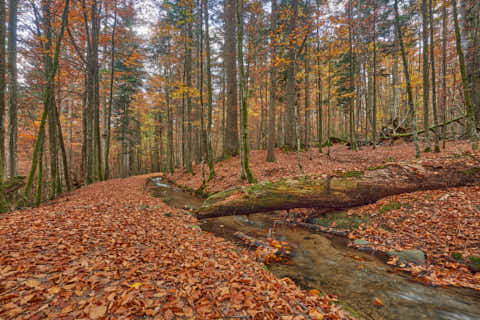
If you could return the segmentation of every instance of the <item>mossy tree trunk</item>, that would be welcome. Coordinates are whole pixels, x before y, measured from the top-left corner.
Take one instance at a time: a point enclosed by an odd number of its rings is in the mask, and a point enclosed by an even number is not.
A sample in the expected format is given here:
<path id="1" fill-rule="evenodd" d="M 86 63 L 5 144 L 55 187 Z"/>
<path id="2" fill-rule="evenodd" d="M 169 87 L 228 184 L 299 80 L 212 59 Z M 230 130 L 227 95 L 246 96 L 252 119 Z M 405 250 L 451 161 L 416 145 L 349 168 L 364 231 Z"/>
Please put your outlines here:
<path id="1" fill-rule="evenodd" d="M 230 190 L 216 194 L 208 198 L 197 212 L 197 217 L 201 219 L 222 216 L 250 214 L 254 213 L 297 208 L 319 208 L 337 210 L 371 203 L 388 196 L 420 190 L 430 190 L 476 184 L 480 183 L 480 166 L 478 162 L 467 158 L 450 158 L 439 160 L 427 160 L 408 163 L 391 163 L 364 171 L 355 171 L 320 177 L 316 176 L 286 179 L 276 182 L 264 182 Z"/>
<path id="2" fill-rule="evenodd" d="M 246 81 L 247 77 L 244 66 L 243 45 L 243 0 L 237 0 L 236 15 L 237 13 L 237 54 L 240 76 L 240 86 L 239 90 L 240 94 L 241 112 L 241 124 L 242 128 L 241 137 L 241 152 L 243 171 L 248 182 L 250 183 L 254 182 L 254 178 L 249 166 L 249 158 L 248 135 L 248 127 L 247 86 Z"/>

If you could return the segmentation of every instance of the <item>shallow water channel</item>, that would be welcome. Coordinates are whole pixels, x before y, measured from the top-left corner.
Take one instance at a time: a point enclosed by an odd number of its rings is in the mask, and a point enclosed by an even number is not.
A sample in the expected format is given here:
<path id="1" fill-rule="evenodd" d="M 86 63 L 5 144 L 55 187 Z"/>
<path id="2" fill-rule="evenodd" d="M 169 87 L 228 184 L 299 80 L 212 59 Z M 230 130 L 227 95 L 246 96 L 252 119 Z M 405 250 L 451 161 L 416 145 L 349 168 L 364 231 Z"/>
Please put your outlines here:
<path id="1" fill-rule="evenodd" d="M 294 255 L 287 263 L 269 265 L 268 269 L 278 277 L 289 277 L 304 289 L 316 289 L 321 292 L 336 295 L 341 305 L 359 319 L 416 319 L 480 320 L 480 294 L 472 290 L 453 288 L 442 288 L 427 286 L 409 280 L 408 276 L 394 272 L 391 267 L 375 256 L 347 247 L 345 239 L 324 234 L 317 233 L 301 228 L 293 228 L 281 223 L 277 215 L 265 213 L 246 216 L 225 217 L 201 220 L 200 227 L 204 230 L 233 241 L 238 242 L 232 235 L 239 231 L 259 239 L 270 237 L 291 243 Z M 182 209 L 199 207 L 203 201 L 157 177 L 149 182 L 153 194 L 170 206 Z M 372 302 L 376 298 L 380 299 L 385 306 L 377 306 Z"/>

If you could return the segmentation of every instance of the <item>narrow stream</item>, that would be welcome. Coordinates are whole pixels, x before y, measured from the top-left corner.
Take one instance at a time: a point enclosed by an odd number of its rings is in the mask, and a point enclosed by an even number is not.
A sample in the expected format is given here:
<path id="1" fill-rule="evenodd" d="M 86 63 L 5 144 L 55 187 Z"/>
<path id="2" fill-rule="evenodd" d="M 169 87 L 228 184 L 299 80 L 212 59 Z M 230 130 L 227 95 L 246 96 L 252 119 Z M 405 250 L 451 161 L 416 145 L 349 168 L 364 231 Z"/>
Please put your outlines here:
<path id="1" fill-rule="evenodd" d="M 269 265 L 268 269 L 278 277 L 289 277 L 304 289 L 316 289 L 322 292 L 336 295 L 341 305 L 359 319 L 415 319 L 480 320 L 480 294 L 472 290 L 455 288 L 442 288 L 427 286 L 409 280 L 406 275 L 395 273 L 392 268 L 375 256 L 346 247 L 346 239 L 315 233 L 302 228 L 293 228 L 279 222 L 281 218 L 273 214 L 263 213 L 248 216 L 224 217 L 200 221 L 200 227 L 204 230 L 233 241 L 238 242 L 233 236 L 235 232 L 240 231 L 256 238 L 263 239 L 269 237 L 288 242 L 293 246 L 294 257 L 286 263 Z M 202 200 L 167 183 L 158 176 L 149 182 L 152 193 L 170 206 L 182 209 L 200 207 Z M 378 306 L 373 303 L 374 298 L 380 299 L 385 306 Z"/>

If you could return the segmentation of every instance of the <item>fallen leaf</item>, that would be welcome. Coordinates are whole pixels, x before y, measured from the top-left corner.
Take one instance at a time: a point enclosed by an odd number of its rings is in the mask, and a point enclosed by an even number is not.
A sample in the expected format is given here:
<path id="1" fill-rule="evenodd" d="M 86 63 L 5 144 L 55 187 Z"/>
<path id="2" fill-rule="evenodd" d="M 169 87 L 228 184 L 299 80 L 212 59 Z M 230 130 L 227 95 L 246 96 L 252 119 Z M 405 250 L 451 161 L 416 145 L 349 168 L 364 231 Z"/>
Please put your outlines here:
<path id="1" fill-rule="evenodd" d="M 101 306 L 94 306 L 90 307 L 89 316 L 90 319 L 94 319 L 93 320 L 102 318 L 105 314 L 107 309 L 107 307 L 103 305 L 99 305 Z"/>

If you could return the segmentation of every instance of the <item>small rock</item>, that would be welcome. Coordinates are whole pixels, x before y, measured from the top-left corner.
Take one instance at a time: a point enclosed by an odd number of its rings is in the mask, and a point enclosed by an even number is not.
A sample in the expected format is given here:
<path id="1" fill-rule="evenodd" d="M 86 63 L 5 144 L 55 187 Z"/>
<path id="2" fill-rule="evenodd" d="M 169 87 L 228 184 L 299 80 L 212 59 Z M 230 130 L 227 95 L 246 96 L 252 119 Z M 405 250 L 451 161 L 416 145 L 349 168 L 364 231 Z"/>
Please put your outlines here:
<path id="1" fill-rule="evenodd" d="M 368 241 L 364 239 L 358 239 L 354 241 L 353 244 L 357 246 L 365 246 L 370 244 L 369 241 Z"/>
<path id="2" fill-rule="evenodd" d="M 448 199 L 451 195 L 450 194 L 446 194 L 440 198 L 439 197 L 439 201 L 444 201 Z"/>
<path id="3" fill-rule="evenodd" d="M 426 261 L 426 258 L 424 252 L 420 250 L 414 249 L 412 250 L 406 250 L 402 251 L 390 250 L 390 251 L 386 253 L 390 256 L 398 257 L 400 262 L 405 263 L 413 263 L 419 265 L 424 265 Z"/>

